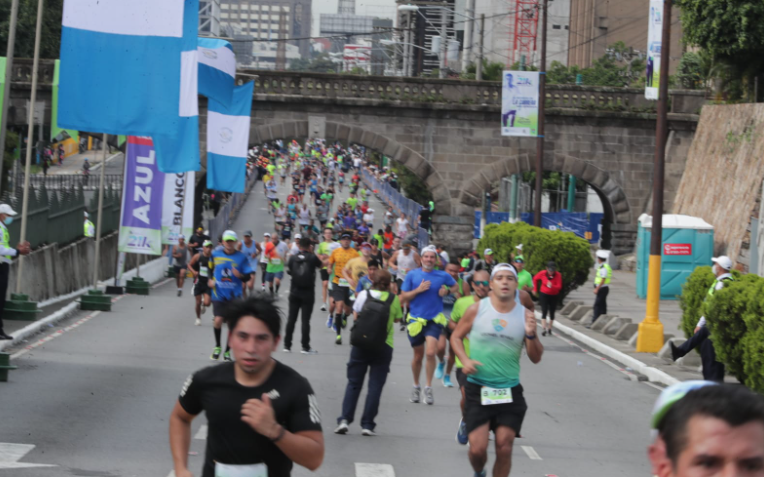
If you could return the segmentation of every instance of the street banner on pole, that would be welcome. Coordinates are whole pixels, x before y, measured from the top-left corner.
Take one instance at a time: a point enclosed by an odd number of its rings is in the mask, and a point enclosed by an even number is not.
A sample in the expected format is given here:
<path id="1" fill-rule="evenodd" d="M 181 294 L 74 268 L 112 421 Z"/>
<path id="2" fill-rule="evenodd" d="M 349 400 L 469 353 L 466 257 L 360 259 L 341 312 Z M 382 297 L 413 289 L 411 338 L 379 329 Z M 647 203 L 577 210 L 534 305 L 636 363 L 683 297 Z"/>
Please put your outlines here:
<path id="1" fill-rule="evenodd" d="M 5 57 L 0 57 L 0 123 L 2 123 L 3 108 L 4 96 L 4 84 L 5 80 L 6 70 L 7 61 Z"/>
<path id="2" fill-rule="evenodd" d="M 164 185 L 162 205 L 162 244 L 170 244 L 174 245 L 178 243 L 178 235 L 183 234 L 187 240 L 193 232 L 194 188 L 195 172 L 174 174 L 164 174 Z"/>
<path id="3" fill-rule="evenodd" d="M 664 0 L 650 0 L 650 6 L 648 34 L 646 78 L 645 97 L 650 100 L 657 100 L 659 96 L 660 68 L 660 61 L 662 45 L 662 33 Z"/>
<path id="4" fill-rule="evenodd" d="M 539 86 L 539 73 L 526 71 L 504 71 L 502 75 L 502 97 L 501 132 L 503 136 L 513 136 L 538 137 Z"/>
<path id="5" fill-rule="evenodd" d="M 214 190 L 238 193 L 243 193 L 245 188 L 247 155 L 250 127 L 250 121 L 254 83 L 250 82 L 234 88 L 233 99 L 229 109 L 211 98 L 208 103 L 207 132 L 207 145 L 208 149 L 207 162 L 207 188 Z"/>
<path id="6" fill-rule="evenodd" d="M 161 236 L 162 228 L 162 202 L 165 177 L 158 170 L 156 162 L 156 155 L 151 138 L 130 136 L 128 139 L 126 163 L 124 175 L 118 251 L 139 254 L 160 255 L 162 246 Z"/>

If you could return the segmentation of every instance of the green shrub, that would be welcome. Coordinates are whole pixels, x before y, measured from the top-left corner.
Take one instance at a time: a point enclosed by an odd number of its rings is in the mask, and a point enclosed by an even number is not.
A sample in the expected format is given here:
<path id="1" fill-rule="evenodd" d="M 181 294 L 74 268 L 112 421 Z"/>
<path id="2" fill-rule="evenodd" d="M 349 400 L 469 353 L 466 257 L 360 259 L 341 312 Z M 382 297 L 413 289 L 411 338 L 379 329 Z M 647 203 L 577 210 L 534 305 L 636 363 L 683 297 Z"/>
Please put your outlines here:
<path id="1" fill-rule="evenodd" d="M 682 286 L 682 294 L 680 297 L 680 306 L 683 312 L 679 327 L 680 330 L 684 332 L 685 337 L 688 338 L 694 334 L 694 330 L 700 318 L 703 314 L 702 308 L 707 295 L 708 290 L 715 279 L 710 266 L 702 266 L 696 268 L 688 277 L 686 282 Z"/>
<path id="2" fill-rule="evenodd" d="M 730 373 L 737 377 L 742 383 L 758 392 L 764 393 L 764 319 L 764 280 L 753 274 L 738 276 L 733 282 L 727 282 L 724 288 L 715 292 L 713 298 L 706 300 L 704 311 L 718 360 L 724 363 Z"/>
<path id="3" fill-rule="evenodd" d="M 494 224 L 487 225 L 484 230 L 484 234 L 478 245 L 478 251 L 481 255 L 484 249 L 489 248 L 493 250 L 495 260 L 500 263 L 510 261 L 510 255 L 518 244 L 523 244 L 523 255 L 525 259 L 525 269 L 534 275 L 545 268 L 548 261 L 552 260 L 556 262 L 558 271 L 562 274 L 563 282 L 562 299 L 579 286 L 583 285 L 587 281 L 589 273 L 594 264 L 589 243 L 583 239 L 570 232 L 553 231 L 535 227 L 523 222 Z"/>

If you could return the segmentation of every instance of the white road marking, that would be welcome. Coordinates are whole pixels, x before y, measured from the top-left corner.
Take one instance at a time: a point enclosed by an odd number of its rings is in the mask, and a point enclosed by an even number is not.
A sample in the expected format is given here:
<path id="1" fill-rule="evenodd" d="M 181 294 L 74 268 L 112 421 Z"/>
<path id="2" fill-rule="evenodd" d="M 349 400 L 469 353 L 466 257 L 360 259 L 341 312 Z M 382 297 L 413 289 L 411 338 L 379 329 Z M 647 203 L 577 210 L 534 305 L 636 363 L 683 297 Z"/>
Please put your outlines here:
<path id="1" fill-rule="evenodd" d="M 524 451 L 528 456 L 531 460 L 542 460 L 542 459 L 532 446 L 521 446 Z"/>
<path id="2" fill-rule="evenodd" d="M 99 315 L 101 311 L 96 311 L 78 320 L 72 324 L 40 339 L 26 346 L 21 350 L 11 355 L 11 359 L 16 359 L 22 356 L 32 350 L 60 336 L 66 332 L 76 328 Z M 0 462 L 2 462 L 2 455 L 0 452 Z"/>
<path id="3" fill-rule="evenodd" d="M 200 427 L 197 433 L 195 434 L 194 439 L 203 440 L 207 439 L 208 431 L 208 427 L 206 424 L 201 426 Z"/>
<path id="4" fill-rule="evenodd" d="M 650 381 L 645 381 L 644 384 L 645 384 L 656 389 L 660 391 L 663 391 L 665 388 L 654 383 L 648 382 Z"/>
<path id="5" fill-rule="evenodd" d="M 157 283 L 152 286 L 152 289 L 155 289 L 169 282 L 175 280 L 172 278 L 168 278 L 164 280 Z"/>
<path id="6" fill-rule="evenodd" d="M 21 468 L 44 467 L 53 467 L 56 465 L 45 464 L 23 463 L 17 462 L 36 447 L 35 445 L 25 444 L 0 443 L 0 469 L 14 469 Z"/>
<path id="7" fill-rule="evenodd" d="M 395 473 L 392 465 L 386 464 L 360 463 L 355 463 L 355 473 L 356 477 L 395 477 Z"/>

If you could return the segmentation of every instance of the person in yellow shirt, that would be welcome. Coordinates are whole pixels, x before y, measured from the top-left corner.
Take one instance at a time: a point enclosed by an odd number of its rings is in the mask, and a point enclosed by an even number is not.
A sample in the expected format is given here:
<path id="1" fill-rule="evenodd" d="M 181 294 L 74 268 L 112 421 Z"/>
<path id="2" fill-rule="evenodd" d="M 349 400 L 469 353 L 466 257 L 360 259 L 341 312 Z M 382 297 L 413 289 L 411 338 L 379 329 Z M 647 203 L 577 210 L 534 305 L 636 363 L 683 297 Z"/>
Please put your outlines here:
<path id="1" fill-rule="evenodd" d="M 355 290 L 358 284 L 358 281 L 361 276 L 368 274 L 368 261 L 372 258 L 371 251 L 371 245 L 367 242 L 363 242 L 360 247 L 361 255 L 348 261 L 343 270 L 343 276 L 347 279 L 351 286 L 351 290 Z"/>
<path id="2" fill-rule="evenodd" d="M 336 341 L 336 345 L 342 345 L 342 340 L 341 331 L 346 325 L 347 316 L 351 313 L 350 290 L 350 282 L 343 276 L 343 271 L 347 263 L 351 260 L 359 256 L 358 252 L 350 247 L 352 234 L 346 231 L 340 235 L 340 243 L 341 247 L 334 250 L 325 263 L 334 274 L 331 296 L 334 301 L 334 308 L 330 310 L 330 323 L 331 321 L 337 334 Z"/>

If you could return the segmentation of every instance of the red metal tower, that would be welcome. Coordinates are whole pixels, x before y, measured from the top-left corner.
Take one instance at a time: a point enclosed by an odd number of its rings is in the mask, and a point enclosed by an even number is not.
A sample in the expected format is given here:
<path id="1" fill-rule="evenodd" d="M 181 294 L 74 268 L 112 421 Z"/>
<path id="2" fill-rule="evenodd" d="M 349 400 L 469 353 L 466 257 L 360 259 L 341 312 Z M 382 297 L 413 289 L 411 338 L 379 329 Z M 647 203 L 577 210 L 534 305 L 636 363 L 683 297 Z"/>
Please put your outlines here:
<path id="1" fill-rule="evenodd" d="M 536 51 L 536 43 L 538 27 L 539 11 L 539 4 L 537 0 L 516 0 L 515 10 L 510 19 L 514 16 L 514 27 L 509 54 L 509 66 L 520 60 L 524 54 L 528 65 L 532 63 L 532 53 Z"/>

